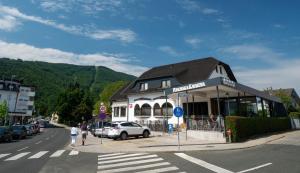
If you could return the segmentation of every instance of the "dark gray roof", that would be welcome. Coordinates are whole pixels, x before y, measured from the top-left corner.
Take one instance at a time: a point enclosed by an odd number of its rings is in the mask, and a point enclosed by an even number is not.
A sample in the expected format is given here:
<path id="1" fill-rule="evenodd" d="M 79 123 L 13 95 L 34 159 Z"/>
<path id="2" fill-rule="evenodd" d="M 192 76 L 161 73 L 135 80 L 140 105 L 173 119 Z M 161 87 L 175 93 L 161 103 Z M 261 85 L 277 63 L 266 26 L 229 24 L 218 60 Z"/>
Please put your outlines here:
<path id="1" fill-rule="evenodd" d="M 207 80 L 215 69 L 217 65 L 222 65 L 225 69 L 228 76 L 230 80 L 237 82 L 236 78 L 228 65 L 212 57 L 207 58 L 199 59 L 183 62 L 172 64 L 155 67 L 145 72 L 139 77 L 134 81 L 119 90 L 111 97 L 111 101 L 122 100 L 126 100 L 129 93 L 136 93 L 137 91 L 132 90 L 132 89 L 138 81 L 142 81 L 163 78 L 172 77 L 176 79 L 180 84 L 185 84 L 192 83 L 200 81 Z M 152 89 L 151 88 L 144 92 L 162 91 L 162 88 Z"/>
<path id="2" fill-rule="evenodd" d="M 271 95 L 275 96 L 279 94 L 281 92 L 285 93 L 285 94 L 294 98 L 299 105 L 300 103 L 300 99 L 297 93 L 294 88 L 287 88 L 283 89 L 281 88 L 279 89 L 273 89 L 265 91 L 266 92 L 270 94 Z"/>
<path id="3" fill-rule="evenodd" d="M 209 58 L 198 59 L 190 61 L 183 62 L 172 64 L 155 67 L 143 73 L 138 79 L 139 80 L 147 80 L 157 78 L 171 77 L 175 77 L 181 84 L 186 84 L 204 80 L 208 79 L 211 74 L 214 70 L 217 65 L 223 65 L 230 79 L 231 80 L 236 82 L 236 79 L 228 65 L 212 57 L 207 57 Z"/>

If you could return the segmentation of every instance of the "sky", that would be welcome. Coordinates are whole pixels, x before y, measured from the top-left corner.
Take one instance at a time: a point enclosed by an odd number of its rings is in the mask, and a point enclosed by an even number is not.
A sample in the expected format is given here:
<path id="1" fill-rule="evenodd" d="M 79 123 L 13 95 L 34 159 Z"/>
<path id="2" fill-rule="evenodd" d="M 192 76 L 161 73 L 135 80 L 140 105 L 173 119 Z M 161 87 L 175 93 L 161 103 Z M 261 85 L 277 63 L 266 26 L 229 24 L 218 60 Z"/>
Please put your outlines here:
<path id="1" fill-rule="evenodd" d="M 300 95 L 300 10 L 300 1 L 294 0 L 289 1 L 279 0 L 192 0 L 46 0 L 0 0 L 0 57 L 5 57 L 16 59 L 87 65 L 105 66 L 114 70 L 138 76 L 145 71 L 156 66 L 207 57 L 214 57 L 230 65 L 238 81 L 242 83 L 258 89 L 264 89 L 268 87 L 279 88 L 295 88 Z"/>

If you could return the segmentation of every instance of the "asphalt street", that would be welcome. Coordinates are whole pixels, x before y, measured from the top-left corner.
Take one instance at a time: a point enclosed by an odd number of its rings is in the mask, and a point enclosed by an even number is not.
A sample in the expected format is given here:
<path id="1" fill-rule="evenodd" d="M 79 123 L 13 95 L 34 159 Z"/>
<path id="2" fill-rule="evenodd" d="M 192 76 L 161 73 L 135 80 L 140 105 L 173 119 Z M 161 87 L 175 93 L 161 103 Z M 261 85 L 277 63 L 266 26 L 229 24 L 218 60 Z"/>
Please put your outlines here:
<path id="1" fill-rule="evenodd" d="M 111 153 L 103 154 L 78 152 L 75 150 L 66 150 L 64 147 L 69 144 L 69 132 L 62 128 L 54 128 L 52 129 L 47 129 L 41 134 L 28 139 L 10 143 L 0 143 L 0 172 L 29 173 L 97 173 L 120 172 L 125 172 L 129 173 L 136 172 L 153 173 L 151 172 L 198 173 L 211 173 L 215 172 L 224 173 L 242 173 L 246 172 L 261 173 L 272 173 L 277 172 L 300 173 L 300 146 L 299 141 L 290 141 L 288 140 L 247 149 L 219 151 L 168 152 L 148 153 Z"/>

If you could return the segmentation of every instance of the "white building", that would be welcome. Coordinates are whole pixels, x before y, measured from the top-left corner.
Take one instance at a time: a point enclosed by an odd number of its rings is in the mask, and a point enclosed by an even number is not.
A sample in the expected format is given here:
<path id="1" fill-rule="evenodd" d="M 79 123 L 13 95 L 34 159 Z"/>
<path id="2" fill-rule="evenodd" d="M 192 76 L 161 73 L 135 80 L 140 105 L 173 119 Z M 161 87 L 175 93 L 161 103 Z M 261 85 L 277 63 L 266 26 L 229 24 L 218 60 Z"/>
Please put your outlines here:
<path id="1" fill-rule="evenodd" d="M 8 106 L 8 112 L 9 120 L 12 122 L 20 122 L 24 120 L 26 118 L 31 118 L 33 112 L 34 104 L 35 91 L 34 87 L 22 85 L 19 81 L 13 80 L 0 80 L 0 102 L 6 102 Z"/>
<path id="2" fill-rule="evenodd" d="M 229 65 L 214 58 L 208 58 L 200 59 L 184 62 L 156 67 L 145 72 L 134 81 L 121 89 L 111 97 L 112 107 L 112 121 L 135 121 L 146 124 L 151 124 L 157 122 L 162 122 L 177 125 L 177 119 L 173 114 L 173 109 L 177 106 L 184 108 L 184 116 L 179 119 L 179 124 L 183 123 L 187 124 L 188 128 L 194 128 L 192 122 L 200 123 L 207 123 L 204 120 L 209 118 L 209 115 L 214 115 L 221 119 L 228 115 L 249 116 L 263 116 L 267 117 L 282 116 L 286 116 L 286 111 L 278 98 L 260 91 L 238 83 Z"/>

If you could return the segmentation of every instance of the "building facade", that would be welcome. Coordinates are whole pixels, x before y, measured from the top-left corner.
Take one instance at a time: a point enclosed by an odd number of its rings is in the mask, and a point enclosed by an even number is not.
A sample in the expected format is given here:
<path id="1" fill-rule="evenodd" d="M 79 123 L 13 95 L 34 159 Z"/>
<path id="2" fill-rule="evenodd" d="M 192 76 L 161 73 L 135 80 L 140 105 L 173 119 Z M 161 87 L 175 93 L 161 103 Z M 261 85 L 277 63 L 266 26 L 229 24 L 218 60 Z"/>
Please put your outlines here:
<path id="1" fill-rule="evenodd" d="M 32 117 L 34 106 L 35 89 L 34 87 L 22 85 L 20 81 L 14 80 L 0 80 L 0 102 L 6 102 L 8 106 L 8 118 L 11 123 L 22 122 L 27 119 Z"/>
<path id="2" fill-rule="evenodd" d="M 167 65 L 152 68 L 144 73 L 134 81 L 122 88 L 111 97 L 112 109 L 112 121 L 134 121 L 146 124 L 157 122 L 163 122 L 176 125 L 178 121 L 173 114 L 173 109 L 177 106 L 184 108 L 184 116 L 179 119 L 179 123 L 189 124 L 192 122 L 199 122 L 212 116 L 224 118 L 226 116 L 231 115 L 252 117 L 256 116 L 271 117 L 286 116 L 286 111 L 278 98 L 244 85 L 238 83 L 229 65 L 214 58 L 210 57 L 209 58 L 199 59 L 190 61 Z"/>

